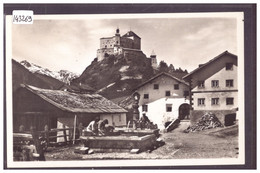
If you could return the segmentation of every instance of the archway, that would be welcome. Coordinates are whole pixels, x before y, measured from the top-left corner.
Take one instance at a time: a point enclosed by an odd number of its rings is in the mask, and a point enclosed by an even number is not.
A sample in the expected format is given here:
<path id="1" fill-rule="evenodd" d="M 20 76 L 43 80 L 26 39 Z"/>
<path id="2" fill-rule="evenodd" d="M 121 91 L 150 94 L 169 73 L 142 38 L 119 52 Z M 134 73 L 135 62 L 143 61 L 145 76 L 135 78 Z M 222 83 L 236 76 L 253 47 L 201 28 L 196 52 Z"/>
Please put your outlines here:
<path id="1" fill-rule="evenodd" d="M 106 53 L 105 52 L 104 57 L 109 57 L 109 55 L 110 54 Z"/>
<path id="2" fill-rule="evenodd" d="M 179 106 L 179 114 L 178 118 L 181 120 L 185 119 L 189 119 L 190 109 L 190 105 L 186 103 L 182 104 Z"/>

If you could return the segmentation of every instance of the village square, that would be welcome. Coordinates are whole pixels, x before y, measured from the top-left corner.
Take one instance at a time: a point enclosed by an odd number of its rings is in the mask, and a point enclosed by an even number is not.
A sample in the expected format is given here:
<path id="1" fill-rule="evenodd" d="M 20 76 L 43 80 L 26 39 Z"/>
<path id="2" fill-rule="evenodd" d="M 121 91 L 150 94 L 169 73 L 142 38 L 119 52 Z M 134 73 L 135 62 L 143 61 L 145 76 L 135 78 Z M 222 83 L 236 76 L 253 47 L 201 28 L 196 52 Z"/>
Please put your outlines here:
<path id="1" fill-rule="evenodd" d="M 156 50 L 151 50 L 150 56 L 146 57 L 141 48 L 141 36 L 131 30 L 121 35 L 120 28 L 116 28 L 114 35 L 100 38 L 100 46 L 97 51 L 96 57 L 91 64 L 80 76 L 66 83 L 59 82 L 51 87 L 45 85 L 47 80 L 50 84 L 53 79 L 42 77 L 32 78 L 28 77 L 27 82 L 22 81 L 13 88 L 13 161 L 89 160 L 96 159 L 165 159 L 212 158 L 238 158 L 238 118 L 236 114 L 238 110 L 238 77 L 237 72 L 238 64 L 236 55 L 228 51 L 220 52 L 213 57 L 209 57 L 207 62 L 196 62 L 198 67 L 189 72 L 171 67 L 161 62 L 157 62 Z M 21 68 L 27 67 L 28 69 L 32 66 L 25 63 L 21 66 L 14 62 Z M 13 70 L 13 81 L 20 79 Z M 104 76 L 111 72 L 110 77 Z M 98 89 L 94 87 L 100 85 Z"/>

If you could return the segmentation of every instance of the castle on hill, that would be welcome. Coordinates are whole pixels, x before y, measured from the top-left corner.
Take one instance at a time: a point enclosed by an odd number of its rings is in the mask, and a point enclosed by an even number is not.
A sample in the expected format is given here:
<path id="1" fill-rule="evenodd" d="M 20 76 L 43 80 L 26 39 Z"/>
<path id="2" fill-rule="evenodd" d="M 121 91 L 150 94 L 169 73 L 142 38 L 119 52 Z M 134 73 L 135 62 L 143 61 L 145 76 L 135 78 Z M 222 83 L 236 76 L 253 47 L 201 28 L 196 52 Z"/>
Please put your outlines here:
<path id="1" fill-rule="evenodd" d="M 125 55 L 123 56 L 130 55 L 137 56 L 143 53 L 141 49 L 141 38 L 136 34 L 132 31 L 129 31 L 121 37 L 120 32 L 118 28 L 117 27 L 115 35 L 111 37 L 106 37 L 100 38 L 100 49 L 97 50 L 97 57 L 99 62 L 110 55 Z M 154 52 L 153 51 L 150 57 L 151 59 L 151 64 L 153 67 L 157 67 L 157 61 L 156 56 Z"/>

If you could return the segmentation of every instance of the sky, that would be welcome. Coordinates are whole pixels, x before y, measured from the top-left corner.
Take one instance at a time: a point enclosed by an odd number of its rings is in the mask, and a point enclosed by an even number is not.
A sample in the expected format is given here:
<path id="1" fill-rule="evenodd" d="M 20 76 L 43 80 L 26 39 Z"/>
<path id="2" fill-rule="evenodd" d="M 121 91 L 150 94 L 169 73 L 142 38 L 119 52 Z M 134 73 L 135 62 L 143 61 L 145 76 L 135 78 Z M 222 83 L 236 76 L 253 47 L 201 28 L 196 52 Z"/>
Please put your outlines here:
<path id="1" fill-rule="evenodd" d="M 96 56 L 97 49 L 99 49 L 99 45 L 100 38 L 114 36 L 116 29 L 120 28 L 120 34 L 123 35 L 130 30 L 136 33 L 141 39 L 141 49 L 148 58 L 153 50 L 157 56 L 158 63 L 163 60 L 168 64 L 172 64 L 176 68 L 188 69 L 188 73 L 198 67 L 198 65 L 206 62 L 227 50 L 233 54 L 237 54 L 237 21 L 235 17 L 225 18 L 208 17 L 176 18 L 166 17 L 160 18 L 131 18 L 120 18 L 119 14 L 117 18 L 82 18 L 75 20 L 63 18 L 64 19 L 48 19 L 34 20 L 33 25 L 12 25 L 12 58 L 18 61 L 26 60 L 33 63 L 54 71 L 63 70 L 68 70 L 76 73 L 81 74 L 85 69 L 93 60 Z"/>

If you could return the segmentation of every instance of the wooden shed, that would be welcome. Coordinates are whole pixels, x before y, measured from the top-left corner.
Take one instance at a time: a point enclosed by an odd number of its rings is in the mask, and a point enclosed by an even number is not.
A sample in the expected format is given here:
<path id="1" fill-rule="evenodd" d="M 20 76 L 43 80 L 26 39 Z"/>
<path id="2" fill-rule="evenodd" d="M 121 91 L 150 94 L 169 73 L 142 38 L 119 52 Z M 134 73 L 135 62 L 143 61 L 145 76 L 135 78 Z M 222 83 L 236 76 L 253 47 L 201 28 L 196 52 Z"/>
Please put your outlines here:
<path id="1" fill-rule="evenodd" d="M 75 93 L 67 91 L 57 90 L 43 89 L 32 86 L 22 84 L 20 88 L 13 93 L 13 128 L 14 132 L 18 131 L 20 125 L 24 125 L 25 130 L 29 130 L 31 126 L 35 126 L 37 130 L 43 130 L 45 125 L 48 125 L 49 128 L 57 128 L 59 124 L 63 124 L 69 127 L 73 127 L 74 117 L 77 116 L 77 124 L 81 123 L 85 126 L 96 117 L 100 117 L 100 119 L 108 119 L 109 125 L 122 126 L 126 126 L 126 113 L 127 111 L 111 101 L 98 94 L 91 94 Z"/>

